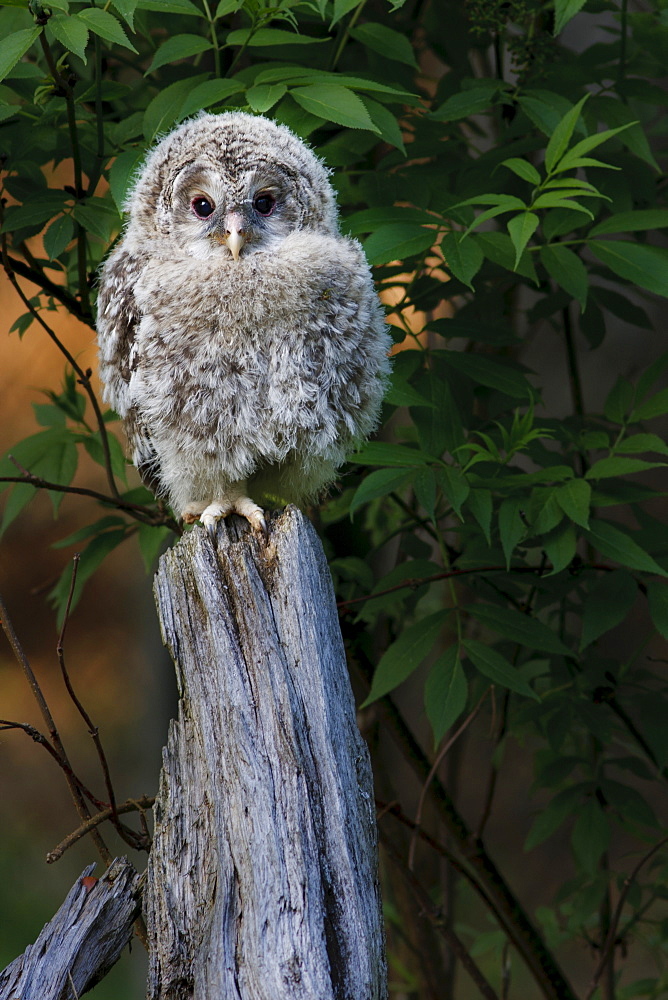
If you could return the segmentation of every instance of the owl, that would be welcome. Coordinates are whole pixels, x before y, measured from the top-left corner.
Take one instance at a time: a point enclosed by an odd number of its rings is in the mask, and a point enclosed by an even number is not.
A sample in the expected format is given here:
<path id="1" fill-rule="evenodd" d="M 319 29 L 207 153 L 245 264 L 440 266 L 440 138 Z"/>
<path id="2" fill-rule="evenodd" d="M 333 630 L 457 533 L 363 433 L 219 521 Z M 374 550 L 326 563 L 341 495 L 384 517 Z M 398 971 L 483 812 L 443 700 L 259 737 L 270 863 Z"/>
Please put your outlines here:
<path id="1" fill-rule="evenodd" d="M 145 484 L 188 524 L 200 519 L 209 529 L 233 511 L 245 517 L 256 530 L 265 530 L 264 509 L 290 502 L 302 505 L 321 497 L 348 453 L 375 429 L 388 373 L 390 340 L 361 245 L 339 232 L 335 198 L 326 167 L 289 128 L 248 112 L 203 114 L 177 127 L 151 150 L 127 199 L 128 222 L 120 241 L 100 270 L 97 331 L 104 398 L 123 419 L 133 460 Z"/>

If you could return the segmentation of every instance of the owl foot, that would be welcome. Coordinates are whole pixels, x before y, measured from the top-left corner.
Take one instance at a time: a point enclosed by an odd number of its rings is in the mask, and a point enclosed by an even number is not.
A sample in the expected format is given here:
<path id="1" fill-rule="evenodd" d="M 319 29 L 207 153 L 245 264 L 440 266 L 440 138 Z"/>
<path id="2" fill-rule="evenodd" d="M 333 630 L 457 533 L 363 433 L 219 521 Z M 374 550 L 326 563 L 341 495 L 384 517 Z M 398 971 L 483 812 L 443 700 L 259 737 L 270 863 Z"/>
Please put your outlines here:
<path id="1" fill-rule="evenodd" d="M 248 497 L 241 495 L 235 498 L 227 498 L 223 500 L 214 501 L 203 507 L 199 504 L 189 504 L 182 513 L 182 518 L 185 523 L 193 523 L 199 519 L 211 535 L 215 534 L 216 522 L 232 513 L 236 513 L 246 518 L 254 529 L 267 537 L 267 528 L 263 510 Z"/>

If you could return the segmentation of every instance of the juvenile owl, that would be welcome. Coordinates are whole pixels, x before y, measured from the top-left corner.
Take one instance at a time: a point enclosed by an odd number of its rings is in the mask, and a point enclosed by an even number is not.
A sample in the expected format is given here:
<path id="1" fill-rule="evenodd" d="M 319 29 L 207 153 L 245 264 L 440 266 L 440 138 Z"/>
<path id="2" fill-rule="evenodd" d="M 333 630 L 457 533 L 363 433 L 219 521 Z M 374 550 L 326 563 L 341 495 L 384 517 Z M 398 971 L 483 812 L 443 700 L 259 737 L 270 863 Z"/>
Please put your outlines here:
<path id="1" fill-rule="evenodd" d="M 209 528 L 232 511 L 245 516 L 255 528 L 264 530 L 263 506 L 308 502 L 324 492 L 349 451 L 375 428 L 388 370 L 390 341 L 361 246 L 339 233 L 335 200 L 324 165 L 288 128 L 252 114 L 234 112 L 217 115 L 203 114 L 175 129 L 150 152 L 128 200 L 129 221 L 123 237 L 101 271 L 97 326 L 104 397 L 123 418 L 134 460 L 144 482 L 189 524 L 199 519 Z"/>

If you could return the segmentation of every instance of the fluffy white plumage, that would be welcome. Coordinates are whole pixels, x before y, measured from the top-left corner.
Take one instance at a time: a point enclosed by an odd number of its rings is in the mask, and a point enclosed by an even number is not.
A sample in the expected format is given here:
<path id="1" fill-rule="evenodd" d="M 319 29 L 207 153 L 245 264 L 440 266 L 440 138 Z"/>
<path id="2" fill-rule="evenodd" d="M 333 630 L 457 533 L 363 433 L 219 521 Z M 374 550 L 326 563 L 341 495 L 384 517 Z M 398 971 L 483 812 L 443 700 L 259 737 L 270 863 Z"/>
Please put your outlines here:
<path id="1" fill-rule="evenodd" d="M 98 306 L 98 339 L 105 398 L 124 420 L 133 457 L 144 481 L 188 522 L 200 518 L 209 526 L 233 510 L 263 528 L 262 505 L 313 500 L 330 484 L 347 453 L 374 430 L 389 368 L 390 341 L 361 246 L 339 233 L 335 200 L 325 167 L 289 129 L 261 117 L 235 112 L 218 115 L 204 114 L 176 128 L 151 151 L 128 198 L 129 223 L 119 244 L 102 268 Z"/>

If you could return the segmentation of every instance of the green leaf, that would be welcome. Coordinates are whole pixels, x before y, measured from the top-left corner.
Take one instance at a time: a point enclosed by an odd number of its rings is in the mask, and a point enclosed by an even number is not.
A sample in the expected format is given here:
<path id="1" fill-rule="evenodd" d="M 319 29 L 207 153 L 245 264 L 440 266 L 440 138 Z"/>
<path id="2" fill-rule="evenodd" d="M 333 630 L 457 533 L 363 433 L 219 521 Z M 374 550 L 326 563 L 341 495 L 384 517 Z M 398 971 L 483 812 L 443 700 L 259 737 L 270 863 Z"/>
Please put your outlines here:
<path id="1" fill-rule="evenodd" d="M 530 387 L 524 375 L 512 368 L 481 354 L 469 354 L 457 351 L 445 351 L 437 350 L 437 354 L 445 359 L 449 367 L 472 379 L 476 383 L 492 388 L 513 398 L 519 398 L 526 399 L 530 394 Z"/>
<path id="2" fill-rule="evenodd" d="M 567 191 L 564 192 L 555 191 L 542 194 L 537 197 L 532 204 L 532 208 L 537 209 L 541 208 L 546 209 L 550 208 L 554 209 L 558 208 L 567 209 L 585 214 L 593 220 L 594 216 L 590 210 L 571 198 L 567 197 L 571 192 Z"/>
<path id="3" fill-rule="evenodd" d="M 258 113 L 264 113 L 271 109 L 286 93 L 287 89 L 286 84 L 259 84 L 248 89 L 246 93 L 246 99 L 251 108 Z"/>
<path id="4" fill-rule="evenodd" d="M 76 203 L 72 211 L 73 218 L 88 231 L 97 236 L 105 243 L 109 242 L 114 230 L 119 224 L 118 214 L 107 204 L 102 203 L 101 199 L 93 198 L 84 203 Z"/>
<path id="5" fill-rule="evenodd" d="M 587 0 L 555 0 L 554 36 L 559 35 L 565 26 L 581 9 Z"/>
<path id="6" fill-rule="evenodd" d="M 334 84 L 313 84 L 308 86 L 293 88 L 290 93 L 294 100 L 308 112 L 326 120 L 351 128 L 365 129 L 376 133 L 380 130 L 374 125 L 364 104 L 357 94 L 347 88 Z"/>
<path id="7" fill-rule="evenodd" d="M 119 528 L 114 530 L 107 531 L 93 538 L 85 550 L 81 553 L 71 605 L 71 611 L 75 608 L 80 598 L 84 585 L 106 556 L 126 538 L 126 528 Z M 59 581 L 50 593 L 49 598 L 58 609 L 57 622 L 59 628 L 62 624 L 71 580 L 71 566 L 67 565 Z"/>
<path id="8" fill-rule="evenodd" d="M 617 275 L 659 295 L 668 296 L 668 249 L 627 241 L 603 241 L 593 240 L 587 243 L 593 253 Z"/>
<path id="9" fill-rule="evenodd" d="M 622 565 L 636 570 L 658 574 L 664 577 L 668 577 L 668 572 L 661 567 L 652 557 L 621 529 L 606 521 L 598 520 L 591 523 L 587 536 L 594 547 L 605 556 L 614 560 Z"/>
<path id="10" fill-rule="evenodd" d="M 562 117 L 553 132 L 548 144 L 545 155 L 545 164 L 548 175 L 551 174 L 566 151 L 576 125 L 580 117 L 583 106 L 589 95 L 587 94 Z"/>
<path id="11" fill-rule="evenodd" d="M 160 13 L 173 13 L 191 15 L 195 15 L 202 19 L 202 11 L 190 0 L 137 0 L 136 9 L 154 11 Z"/>
<path id="12" fill-rule="evenodd" d="M 462 643 L 473 665 L 486 677 L 494 683 L 517 693 L 540 701 L 538 696 L 519 673 L 505 657 L 496 650 L 476 640 L 468 639 Z"/>
<path id="13" fill-rule="evenodd" d="M 419 469 L 413 483 L 414 490 L 417 501 L 430 518 L 434 521 L 435 517 L 436 494 L 437 494 L 435 469 L 431 466 Z"/>
<path id="14" fill-rule="evenodd" d="M 374 22 L 366 22 L 351 29 L 349 34 L 356 40 L 368 48 L 381 54 L 384 58 L 404 63 L 417 69 L 417 64 L 412 46 L 408 38 L 403 34 L 383 24 Z"/>
<path id="15" fill-rule="evenodd" d="M 535 232 L 539 224 L 539 217 L 530 211 L 526 211 L 515 216 L 508 221 L 507 228 L 515 249 L 516 254 L 514 268 L 515 270 L 520 262 L 520 259 L 529 241 Z"/>
<path id="16" fill-rule="evenodd" d="M 173 536 L 172 530 L 164 526 L 159 526 L 140 524 L 138 530 L 138 538 L 140 550 L 146 571 L 150 572 L 162 550 Z"/>
<path id="17" fill-rule="evenodd" d="M 493 505 L 491 491 L 484 488 L 476 488 L 471 490 L 467 498 L 467 505 L 483 532 L 488 544 L 491 545 L 491 528 Z"/>
<path id="18" fill-rule="evenodd" d="M 445 258 L 446 266 L 458 280 L 473 290 L 472 279 L 479 270 L 484 260 L 483 251 L 473 238 L 466 238 L 460 239 L 458 234 L 453 231 L 448 231 L 442 236 L 441 249 Z"/>
<path id="19" fill-rule="evenodd" d="M 404 445 L 375 441 L 368 442 L 357 452 L 349 456 L 348 460 L 353 463 L 365 465 L 402 466 L 422 466 L 433 461 L 433 457 L 415 448 Z"/>
<path id="20" fill-rule="evenodd" d="M 384 264 L 394 260 L 402 260 L 430 249 L 437 240 L 437 233 L 432 229 L 428 229 L 418 225 L 405 223 L 393 223 L 380 227 L 371 234 L 364 243 L 364 248 L 367 258 L 372 265 Z"/>
<path id="21" fill-rule="evenodd" d="M 61 212 L 72 197 L 66 192 L 53 189 L 46 189 L 43 193 L 35 194 L 28 203 L 19 206 L 13 205 L 8 207 L 5 212 L 5 218 L 2 228 L 2 232 L 10 232 L 39 225 L 45 222 Z"/>
<path id="22" fill-rule="evenodd" d="M 401 127 L 395 115 L 384 105 L 364 94 L 361 99 L 373 123 L 376 127 L 380 136 L 391 145 L 398 149 L 405 155 L 405 147 Z"/>
<path id="23" fill-rule="evenodd" d="M 483 604 L 473 604 L 466 609 L 476 619 L 502 636 L 530 650 L 537 650 L 558 655 L 571 656 L 572 652 L 561 640 L 551 628 L 540 621 L 512 608 Z"/>
<path id="24" fill-rule="evenodd" d="M 53 222 L 44 233 L 43 240 L 44 250 L 50 260 L 53 260 L 62 253 L 73 238 L 74 234 L 74 226 L 70 215 L 62 215 Z"/>
<path id="25" fill-rule="evenodd" d="M 334 0 L 334 7 L 332 20 L 330 23 L 330 29 L 344 16 L 363 2 L 363 0 Z"/>
<path id="26" fill-rule="evenodd" d="M 124 19 L 127 23 L 131 31 L 134 31 L 134 16 L 137 6 L 138 0 L 112 0 L 114 6 L 118 12 Z"/>
<path id="27" fill-rule="evenodd" d="M 124 211 L 127 198 L 139 168 L 145 156 L 144 150 L 140 148 L 126 150 L 119 154 L 114 161 L 109 172 L 109 183 L 112 196 L 120 214 Z"/>
<path id="28" fill-rule="evenodd" d="M 629 381 L 621 376 L 619 376 L 610 392 L 606 398 L 604 406 L 604 414 L 607 419 L 614 423 L 625 424 L 626 416 L 632 406 L 635 393 L 633 387 Z"/>
<path id="29" fill-rule="evenodd" d="M 138 54 L 136 49 L 128 39 L 124 30 L 117 18 L 107 11 L 97 8 L 91 7 L 83 10 L 74 16 L 84 23 L 87 27 L 99 36 L 112 43 L 120 45 Z"/>
<path id="30" fill-rule="evenodd" d="M 563 522 L 542 538 L 543 548 L 552 565 L 552 569 L 549 575 L 556 575 L 571 564 L 577 552 L 578 539 L 573 524 L 567 522 Z"/>
<path id="31" fill-rule="evenodd" d="M 303 45 L 329 42 L 330 38 L 318 38 L 286 30 L 273 28 L 261 28 L 254 32 L 249 27 L 232 31 L 226 37 L 226 46 L 243 46 L 254 47 L 294 45 Z"/>
<path id="32" fill-rule="evenodd" d="M 191 34 L 179 34 L 168 38 L 158 49 L 143 76 L 146 76 L 163 66 L 177 61 L 182 60 L 209 50 L 213 47 L 211 41 L 199 35 Z"/>
<path id="33" fill-rule="evenodd" d="M 651 618 L 654 625 L 660 634 L 666 639 L 668 639 L 668 586 L 657 581 L 649 581 L 647 585 L 647 593 Z"/>
<path id="34" fill-rule="evenodd" d="M 582 166 L 606 166 L 595 162 L 588 163 L 583 160 L 583 156 L 592 149 L 602 144 L 615 135 L 628 129 L 633 123 L 627 123 L 615 128 L 601 131 L 583 139 L 570 149 L 563 157 L 554 172 L 561 172 L 572 169 L 576 169 Z"/>
<path id="35" fill-rule="evenodd" d="M 582 311 L 585 307 L 589 285 L 587 269 L 578 255 L 568 248 L 560 244 L 550 244 L 541 247 L 540 254 L 541 260 L 551 278 L 571 296 L 579 302 Z"/>
<path id="36" fill-rule="evenodd" d="M 520 158 L 512 157 L 503 161 L 500 165 L 505 166 L 522 179 L 527 181 L 535 186 L 539 185 L 541 181 L 541 177 L 537 169 L 530 163 L 526 160 Z"/>
<path id="37" fill-rule="evenodd" d="M 639 433 L 628 437 L 615 445 L 615 450 L 620 453 L 635 453 L 656 452 L 661 454 L 668 455 L 668 444 L 661 438 L 657 435 L 652 433 Z"/>
<path id="38" fill-rule="evenodd" d="M 457 121 L 475 115 L 483 113 L 489 109 L 493 102 L 495 93 L 500 89 L 496 86 L 492 88 L 471 88 L 452 95 L 432 113 L 432 119 L 442 122 Z"/>
<path id="39" fill-rule="evenodd" d="M 634 408 L 632 413 L 629 419 L 633 421 L 642 420 L 648 420 L 668 413 L 668 388 L 661 390 L 653 396 L 643 402 L 638 406 Z"/>
<path id="40" fill-rule="evenodd" d="M 555 488 L 554 494 L 555 499 L 563 511 L 571 520 L 585 529 L 589 528 L 589 512 L 591 504 L 591 486 L 583 479 L 573 479 Z"/>
<path id="41" fill-rule="evenodd" d="M 215 104 L 224 102 L 230 97 L 245 90 L 244 84 L 238 79 L 224 79 L 204 80 L 189 91 L 182 103 L 177 118 L 181 120 L 190 116 Z"/>
<path id="42" fill-rule="evenodd" d="M 35 496 L 37 492 L 36 488 L 27 484 L 21 483 L 17 483 L 12 487 L 9 499 L 5 502 L 0 525 L 0 538 L 10 525 Z M 14 474 L 18 474 L 18 470 L 14 469 Z M 0 484 L 4 488 L 7 484 Z"/>
<path id="43" fill-rule="evenodd" d="M 632 474 L 667 465 L 665 462 L 648 462 L 640 459 L 621 456 L 609 456 L 597 461 L 586 473 L 586 479 L 596 480 Z"/>
<path id="44" fill-rule="evenodd" d="M 507 568 L 510 568 L 511 557 L 518 543 L 526 535 L 527 530 L 520 515 L 523 503 L 519 498 L 513 497 L 503 501 L 499 509 L 498 521 L 501 543 L 506 560 Z"/>
<path id="45" fill-rule="evenodd" d="M 76 54 L 85 64 L 86 60 L 85 52 L 89 34 L 88 28 L 78 17 L 65 14 L 54 14 L 47 23 L 47 31 L 51 33 L 55 39 L 67 49 Z"/>
<path id="46" fill-rule="evenodd" d="M 107 438 L 110 454 L 112 470 L 116 476 L 126 484 L 126 471 L 127 465 L 123 448 L 114 434 L 107 434 Z M 106 465 L 106 461 L 99 430 L 89 434 L 79 437 L 87 452 L 94 461 L 104 468 Z"/>
<path id="47" fill-rule="evenodd" d="M 461 510 L 462 506 L 468 499 L 471 491 L 470 486 L 466 477 L 459 469 L 453 466 L 446 465 L 437 467 L 436 473 L 439 484 L 445 496 L 459 517 L 463 519 Z"/>
<path id="48" fill-rule="evenodd" d="M 624 569 L 604 574 L 599 578 L 584 599 L 582 615 L 582 632 L 579 650 L 583 650 L 602 635 L 618 625 L 624 620 L 636 600 L 638 589 L 633 577 Z"/>
<path id="49" fill-rule="evenodd" d="M 580 865 L 588 875 L 593 876 L 597 873 L 601 856 L 608 848 L 610 841 L 610 827 L 607 819 L 602 809 L 594 799 L 589 798 L 578 811 L 578 815 L 572 833 L 571 842 L 576 859 Z"/>
<path id="50" fill-rule="evenodd" d="M 432 650 L 449 612 L 441 609 L 405 629 L 397 640 L 391 644 L 381 658 L 375 673 L 369 695 L 361 707 L 365 707 L 395 688 L 414 672 Z"/>
<path id="51" fill-rule="evenodd" d="M 525 851 L 529 851 L 541 843 L 559 829 L 568 817 L 579 810 L 582 791 L 581 786 L 573 786 L 560 792 L 541 810 L 533 824 L 524 846 Z"/>
<path id="52" fill-rule="evenodd" d="M 180 80 L 162 89 L 146 108 L 143 121 L 143 132 L 146 139 L 149 143 L 153 141 L 157 135 L 165 132 L 176 122 L 188 96 L 204 80 L 206 75 L 201 75 L 197 77 L 189 77 Z"/>
<path id="53" fill-rule="evenodd" d="M 433 730 L 435 746 L 439 744 L 442 738 L 460 716 L 466 706 L 468 687 L 459 656 L 458 645 L 452 644 L 433 664 L 426 682 L 424 695 L 426 713 Z"/>
<path id="54" fill-rule="evenodd" d="M 590 237 L 613 233 L 650 230 L 668 227 L 668 209 L 662 209 L 638 210 L 618 213 L 598 224 L 588 233 Z"/>
<path id="55" fill-rule="evenodd" d="M 42 27 L 32 27 L 13 32 L 4 40 L 0 54 L 0 80 L 5 78 L 37 39 L 42 31 Z"/>
<path id="56" fill-rule="evenodd" d="M 415 474 L 413 470 L 379 469 L 367 475 L 354 494 L 350 507 L 351 518 L 357 509 L 370 501 L 401 489 L 412 481 Z"/>

